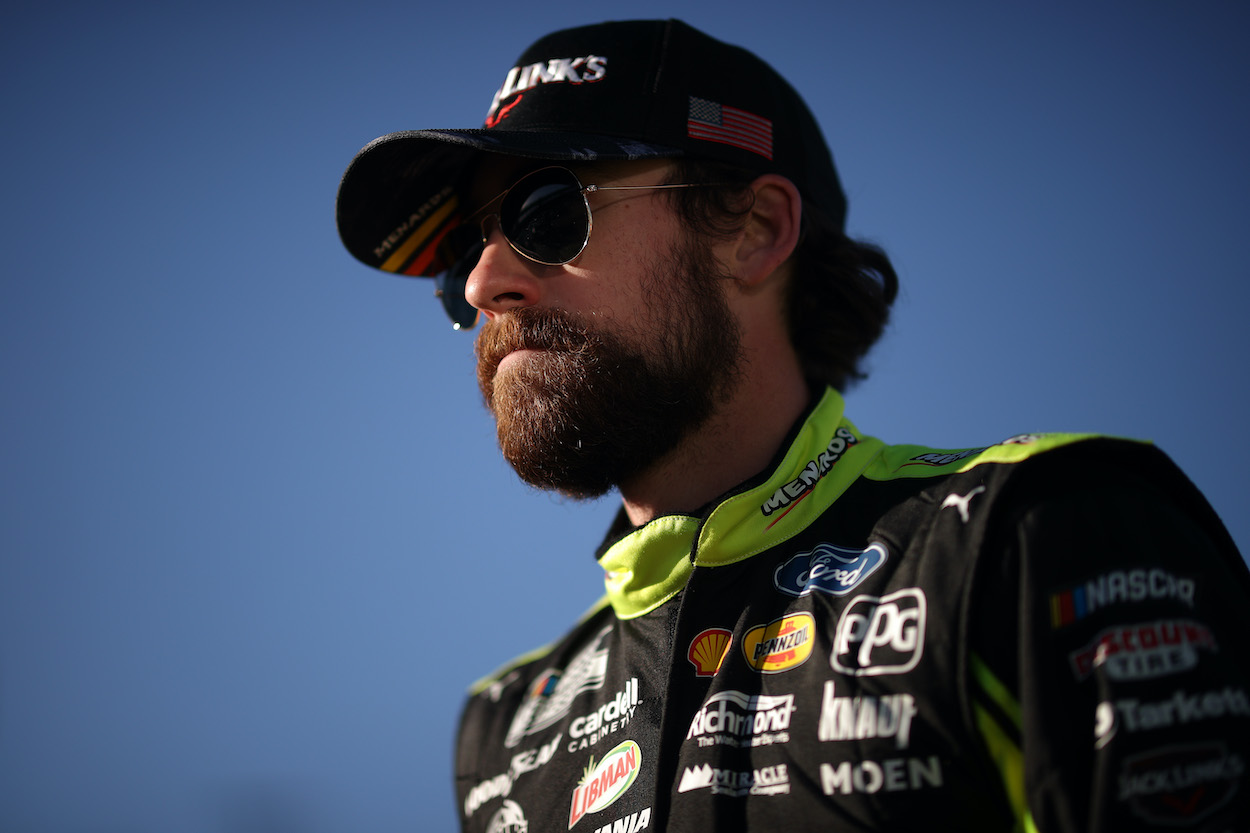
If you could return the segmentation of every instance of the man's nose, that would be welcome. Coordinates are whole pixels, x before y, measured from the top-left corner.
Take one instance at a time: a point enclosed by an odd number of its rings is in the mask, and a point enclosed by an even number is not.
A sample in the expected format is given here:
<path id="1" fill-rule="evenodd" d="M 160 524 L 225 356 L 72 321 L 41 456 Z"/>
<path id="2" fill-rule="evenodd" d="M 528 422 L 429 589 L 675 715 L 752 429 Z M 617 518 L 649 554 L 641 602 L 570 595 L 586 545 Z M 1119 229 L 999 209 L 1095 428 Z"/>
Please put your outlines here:
<path id="1" fill-rule="evenodd" d="M 492 218 L 487 218 L 483 223 L 485 243 L 480 259 L 468 277 L 465 289 L 465 299 L 489 319 L 511 309 L 538 304 L 542 285 L 532 264 L 513 250 Z"/>

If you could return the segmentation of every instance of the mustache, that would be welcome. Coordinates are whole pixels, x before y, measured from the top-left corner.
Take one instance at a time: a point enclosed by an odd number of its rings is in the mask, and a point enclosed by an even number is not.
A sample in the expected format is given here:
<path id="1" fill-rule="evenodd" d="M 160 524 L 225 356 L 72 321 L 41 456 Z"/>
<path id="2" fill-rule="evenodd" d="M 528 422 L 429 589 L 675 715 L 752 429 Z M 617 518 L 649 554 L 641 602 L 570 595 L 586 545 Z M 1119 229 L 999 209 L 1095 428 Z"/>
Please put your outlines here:
<path id="1" fill-rule="evenodd" d="M 562 310 L 521 307 L 506 313 L 486 323 L 480 331 L 475 347 L 479 363 L 494 369 L 509 353 L 519 350 L 541 350 L 553 352 L 582 352 L 592 343 L 592 337 L 587 327 L 572 315 Z"/>

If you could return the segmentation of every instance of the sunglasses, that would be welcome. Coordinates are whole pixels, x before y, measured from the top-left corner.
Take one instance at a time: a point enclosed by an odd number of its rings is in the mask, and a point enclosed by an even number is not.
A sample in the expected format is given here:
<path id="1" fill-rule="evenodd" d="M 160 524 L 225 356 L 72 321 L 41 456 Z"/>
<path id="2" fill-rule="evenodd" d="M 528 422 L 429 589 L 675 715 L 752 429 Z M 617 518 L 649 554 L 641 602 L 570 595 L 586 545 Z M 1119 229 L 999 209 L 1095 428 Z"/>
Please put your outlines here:
<path id="1" fill-rule="evenodd" d="M 479 313 L 465 298 L 467 279 L 479 260 L 491 232 L 489 221 L 494 220 L 511 248 L 524 258 L 542 265 L 564 265 L 576 259 L 588 244 L 594 220 L 587 196 L 590 192 L 702 187 L 713 183 L 689 183 L 646 185 L 583 185 L 571 170 L 554 166 L 532 171 L 484 205 L 449 235 L 448 244 L 452 253 L 453 266 L 435 278 L 436 294 L 457 330 L 473 328 Z M 498 212 L 484 214 L 486 209 L 498 201 Z"/>

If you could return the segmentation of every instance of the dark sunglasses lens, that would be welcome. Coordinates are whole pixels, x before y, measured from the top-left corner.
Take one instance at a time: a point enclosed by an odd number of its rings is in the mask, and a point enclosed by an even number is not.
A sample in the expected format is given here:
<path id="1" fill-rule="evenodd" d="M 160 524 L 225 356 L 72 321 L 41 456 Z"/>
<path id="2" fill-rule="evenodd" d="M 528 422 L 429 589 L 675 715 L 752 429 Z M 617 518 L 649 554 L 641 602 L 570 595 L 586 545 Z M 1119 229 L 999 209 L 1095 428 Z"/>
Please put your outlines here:
<path id="1" fill-rule="evenodd" d="M 468 277 L 479 260 L 483 250 L 480 239 L 477 244 L 470 248 L 452 267 L 435 278 L 436 295 L 440 298 L 445 311 L 456 329 L 470 329 L 475 326 L 479 311 L 469 303 L 465 297 L 465 290 Z"/>
<path id="2" fill-rule="evenodd" d="M 570 171 L 558 168 L 539 170 L 520 180 L 509 191 L 500 206 L 500 224 L 510 243 L 524 255 L 538 262 L 552 265 L 567 263 L 576 257 L 586 245 L 589 232 L 588 209 L 579 183 Z"/>

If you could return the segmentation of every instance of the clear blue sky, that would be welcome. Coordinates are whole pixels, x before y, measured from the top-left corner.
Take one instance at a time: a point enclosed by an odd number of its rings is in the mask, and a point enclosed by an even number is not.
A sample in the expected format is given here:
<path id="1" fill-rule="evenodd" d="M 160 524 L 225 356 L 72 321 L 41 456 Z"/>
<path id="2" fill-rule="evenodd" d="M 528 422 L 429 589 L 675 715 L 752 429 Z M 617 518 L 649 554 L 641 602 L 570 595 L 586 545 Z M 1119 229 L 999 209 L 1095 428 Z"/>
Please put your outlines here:
<path id="1" fill-rule="evenodd" d="M 891 441 L 966 448 L 1037 430 L 1097 431 L 1155 439 L 1203 487 L 1245 551 L 1250 545 L 1246 506 L 1250 179 L 1250 7 L 1243 2 L 1147 0 L 1095 3 L 630 2 L 615 13 L 609 3 L 10 3 L 0 22 L 4 179 L 0 332 L 0 828 L 15 833 L 385 833 L 454 827 L 449 747 L 462 691 L 475 677 L 558 634 L 601 590 L 592 555 L 614 503 L 571 504 L 520 487 L 499 456 L 471 377 L 470 339 L 449 329 L 426 283 L 369 272 L 337 242 L 332 207 L 339 176 L 358 147 L 395 129 L 476 126 L 516 55 L 540 33 L 610 17 L 680 16 L 718 37 L 756 49 L 806 95 L 833 146 L 851 202 L 850 229 L 892 253 L 905 286 L 893 325 L 847 407 L 860 428 Z"/>

